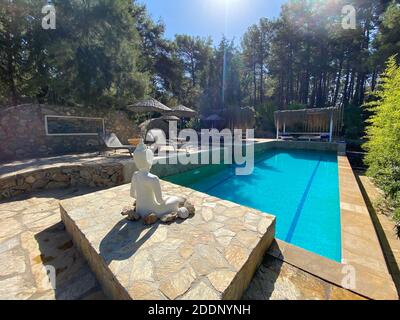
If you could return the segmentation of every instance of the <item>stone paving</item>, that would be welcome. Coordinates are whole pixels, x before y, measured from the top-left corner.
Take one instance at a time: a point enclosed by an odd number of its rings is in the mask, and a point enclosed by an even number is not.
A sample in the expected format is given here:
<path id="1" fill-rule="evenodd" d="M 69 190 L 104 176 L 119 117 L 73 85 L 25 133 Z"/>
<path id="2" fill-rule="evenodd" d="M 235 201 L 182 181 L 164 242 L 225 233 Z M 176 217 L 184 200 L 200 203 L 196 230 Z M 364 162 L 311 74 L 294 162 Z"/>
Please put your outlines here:
<path id="1" fill-rule="evenodd" d="M 72 245 L 72 241 L 61 222 L 59 208 L 59 201 L 90 192 L 96 190 L 80 189 L 69 189 L 65 190 L 52 190 L 44 191 L 22 198 L 18 198 L 6 203 L 0 203 L 0 299 L 102 299 L 106 299 L 94 275 L 77 249 Z M 359 299 L 356 295 L 349 295 L 348 291 L 332 285 L 282 261 L 268 256 L 261 265 L 244 297 L 246 299 L 281 299 L 286 300 L 320 298 L 327 299 L 326 292 L 331 292 L 330 299 Z M 43 265 L 52 263 L 58 270 L 58 279 L 56 291 L 52 289 L 43 272 Z"/>
<path id="2" fill-rule="evenodd" d="M 152 299 L 216 300 L 225 299 L 240 299 L 260 264 L 265 253 L 270 246 L 275 236 L 275 217 L 261 212 L 226 201 L 186 188 L 162 181 L 163 196 L 179 195 L 191 200 L 196 209 L 195 217 L 185 220 L 180 220 L 169 225 L 158 223 L 148 227 L 142 221 L 130 222 L 121 217 L 121 210 L 133 202 L 129 195 L 130 184 L 67 200 L 61 202 L 62 219 L 77 246 L 83 254 L 108 295 L 115 299 L 147 300 Z"/>
<path id="3" fill-rule="evenodd" d="M 356 282 L 357 292 L 374 299 L 383 299 L 398 300 L 398 294 L 394 283 L 388 269 L 379 239 L 375 230 L 371 215 L 368 209 L 361 192 L 354 173 L 347 157 L 338 155 L 340 196 L 341 219 L 342 231 L 342 263 L 349 265 L 354 268 L 357 275 Z"/>
<path id="4" fill-rule="evenodd" d="M 59 206 L 59 200 L 78 195 L 83 191 L 70 190 L 56 190 L 39 193 L 33 196 L 0 204 L 0 299 L 57 299 L 64 300 L 105 298 L 95 277 L 85 261 L 73 246 L 71 239 L 65 231 L 60 219 Z M 45 272 L 44 265 L 54 265 L 57 275 L 56 290 L 53 289 Z"/>
<path id="5" fill-rule="evenodd" d="M 396 233 L 395 222 L 389 217 L 381 212 L 378 207 L 377 204 L 381 199 L 384 193 L 376 187 L 370 178 L 361 173 L 357 174 L 357 175 L 363 189 L 364 195 L 367 201 L 368 207 L 374 220 L 375 225 L 385 256 L 392 277 L 398 291 L 400 297 L 400 241 Z"/>

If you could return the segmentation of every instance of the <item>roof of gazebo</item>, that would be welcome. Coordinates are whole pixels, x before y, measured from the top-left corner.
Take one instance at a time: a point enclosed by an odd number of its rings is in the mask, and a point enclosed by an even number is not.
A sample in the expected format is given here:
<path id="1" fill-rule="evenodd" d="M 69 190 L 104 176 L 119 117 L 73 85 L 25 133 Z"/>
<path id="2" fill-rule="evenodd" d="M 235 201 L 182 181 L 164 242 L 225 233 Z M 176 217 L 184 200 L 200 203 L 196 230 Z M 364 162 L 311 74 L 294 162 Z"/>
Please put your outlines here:
<path id="1" fill-rule="evenodd" d="M 322 120 L 329 119 L 331 115 L 333 115 L 340 110 L 339 108 L 333 107 L 327 108 L 315 108 L 295 110 L 286 110 L 276 111 L 274 115 L 275 117 L 275 123 L 279 122 L 280 124 L 284 123 L 288 124 L 304 121 L 309 117 L 318 118 Z"/>

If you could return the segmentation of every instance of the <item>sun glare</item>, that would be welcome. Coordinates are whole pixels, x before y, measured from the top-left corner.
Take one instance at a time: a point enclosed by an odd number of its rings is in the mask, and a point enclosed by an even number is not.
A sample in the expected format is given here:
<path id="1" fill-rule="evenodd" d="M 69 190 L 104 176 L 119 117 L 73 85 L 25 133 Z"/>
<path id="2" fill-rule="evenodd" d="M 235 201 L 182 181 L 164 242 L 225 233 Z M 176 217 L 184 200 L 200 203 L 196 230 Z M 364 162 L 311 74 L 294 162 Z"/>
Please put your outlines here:
<path id="1" fill-rule="evenodd" d="M 206 2 L 208 7 L 215 10 L 222 11 L 236 12 L 240 11 L 238 9 L 244 8 L 244 4 L 245 5 L 247 1 L 245 0 L 207 0 Z"/>
<path id="2" fill-rule="evenodd" d="M 219 19 L 223 17 L 228 20 L 232 23 L 247 13 L 248 0 L 205 0 L 204 3 L 204 9 L 207 13 L 207 16 L 212 19 Z"/>

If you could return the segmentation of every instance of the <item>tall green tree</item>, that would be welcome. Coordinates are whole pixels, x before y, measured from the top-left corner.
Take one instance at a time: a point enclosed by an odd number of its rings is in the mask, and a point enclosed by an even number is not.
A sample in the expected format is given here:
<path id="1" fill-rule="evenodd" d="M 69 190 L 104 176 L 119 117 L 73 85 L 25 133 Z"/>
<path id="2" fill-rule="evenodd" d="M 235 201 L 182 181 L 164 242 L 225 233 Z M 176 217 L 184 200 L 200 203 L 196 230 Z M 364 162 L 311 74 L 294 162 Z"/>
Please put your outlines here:
<path id="1" fill-rule="evenodd" d="M 13 105 L 24 99 L 35 96 L 39 91 L 40 87 L 36 80 L 36 71 L 39 61 L 34 58 L 39 58 L 35 53 L 35 44 L 34 37 L 37 26 L 37 19 L 33 16 L 35 11 L 35 5 L 39 6 L 40 1 L 34 1 L 30 2 L 21 0 L 12 1 L 8 0 L 0 0 L 0 98 L 6 103 Z"/>
<path id="2" fill-rule="evenodd" d="M 190 75 L 192 87 L 196 87 L 198 85 L 204 85 L 204 73 L 209 64 L 212 51 L 211 47 L 212 43 L 211 39 L 203 39 L 199 37 L 194 37 L 186 35 L 177 35 L 175 39 L 176 47 L 177 54 L 184 66 L 184 70 L 186 74 Z"/>
<path id="3" fill-rule="evenodd" d="M 374 53 L 372 62 L 375 69 L 374 85 L 378 73 L 383 71 L 386 62 L 390 56 L 400 53 L 400 5 L 394 1 L 393 1 L 388 4 L 385 12 L 381 16 L 379 27 L 379 31 L 376 37 L 373 42 L 373 46 L 375 50 Z M 400 60 L 399 56 L 396 57 L 398 63 Z"/>
<path id="4" fill-rule="evenodd" d="M 56 97 L 60 97 L 87 105 L 118 105 L 142 96 L 146 93 L 147 80 L 144 74 L 140 72 L 138 67 L 139 51 L 139 36 L 135 26 L 135 21 L 132 16 L 133 4 L 126 0 L 86 0 L 54 1 L 57 11 L 57 26 L 53 39 L 48 48 L 50 61 L 52 65 L 51 72 L 55 75 L 50 88 Z"/>
<path id="5" fill-rule="evenodd" d="M 44 30 L 41 26 L 43 1 L 35 0 L 30 1 L 26 0 L 10 1 L 2 0 L 0 27 L 0 41 L 2 48 L 0 58 L 0 65 L 2 69 L 1 87 L 4 95 L 10 96 L 9 104 L 15 104 L 27 98 L 56 103 L 71 103 L 87 105 L 118 106 L 143 95 L 147 92 L 148 80 L 146 73 L 141 73 L 138 67 L 140 38 L 132 14 L 135 4 L 128 0 L 53 0 L 56 11 L 57 22 L 55 30 Z"/>

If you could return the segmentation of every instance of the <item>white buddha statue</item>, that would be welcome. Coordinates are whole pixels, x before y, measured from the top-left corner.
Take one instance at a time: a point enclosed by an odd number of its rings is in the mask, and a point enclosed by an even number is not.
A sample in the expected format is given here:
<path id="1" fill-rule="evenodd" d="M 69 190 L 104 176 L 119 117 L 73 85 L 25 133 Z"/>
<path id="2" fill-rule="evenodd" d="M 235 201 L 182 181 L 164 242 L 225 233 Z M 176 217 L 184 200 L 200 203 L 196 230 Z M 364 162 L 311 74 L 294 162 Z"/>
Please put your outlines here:
<path id="1" fill-rule="evenodd" d="M 162 192 L 159 178 L 156 176 L 150 173 L 154 158 L 154 153 L 144 145 L 143 141 L 141 141 L 134 153 L 133 156 L 138 171 L 133 174 L 131 185 L 131 192 L 130 194 L 132 198 L 136 199 L 136 212 L 141 218 L 145 218 L 151 214 L 155 214 L 159 218 L 164 216 L 173 212 L 178 212 L 180 206 L 185 200 L 184 198 L 176 197 L 170 197 L 165 200 L 162 196 Z"/>

